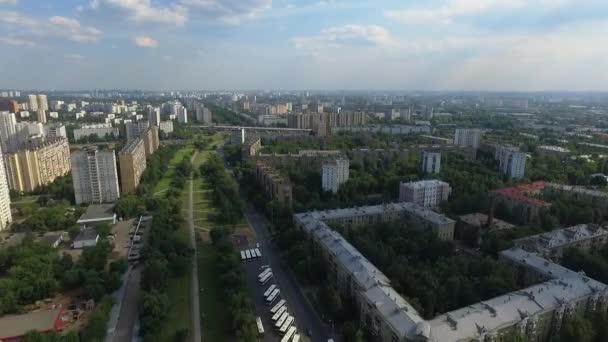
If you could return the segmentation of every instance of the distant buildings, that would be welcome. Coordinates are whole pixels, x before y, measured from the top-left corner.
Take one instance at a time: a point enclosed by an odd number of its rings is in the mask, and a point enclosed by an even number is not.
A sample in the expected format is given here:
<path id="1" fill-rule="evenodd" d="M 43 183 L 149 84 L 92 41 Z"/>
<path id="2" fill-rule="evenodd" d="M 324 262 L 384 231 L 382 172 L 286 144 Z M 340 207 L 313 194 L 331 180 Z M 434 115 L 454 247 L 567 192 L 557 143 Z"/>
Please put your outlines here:
<path id="1" fill-rule="evenodd" d="M 19 112 L 19 106 L 18 102 L 14 100 L 4 99 L 0 99 L 0 112 L 4 111 L 8 111 L 10 113 L 15 113 Z"/>
<path id="2" fill-rule="evenodd" d="M 0 231 L 5 230 L 9 226 L 12 221 L 12 217 L 10 205 L 10 194 L 8 181 L 6 171 L 4 158 L 4 154 L 0 148 Z"/>
<path id="3" fill-rule="evenodd" d="M 422 154 L 422 172 L 430 174 L 438 174 L 441 169 L 441 153 L 437 152 L 424 151 Z"/>
<path id="4" fill-rule="evenodd" d="M 541 145 L 536 147 L 536 152 L 541 156 L 559 156 L 561 157 L 566 156 L 572 152 L 568 149 L 562 147 L 556 146 Z"/>
<path id="5" fill-rule="evenodd" d="M 52 182 L 58 177 L 65 175 L 70 171 L 70 156 L 69 145 L 67 139 L 62 137 L 51 137 L 45 140 L 36 139 L 26 144 L 25 148 L 6 155 L 5 159 L 9 185 L 12 190 L 23 192 L 31 192 L 40 186 L 48 184 Z"/>
<path id="6" fill-rule="evenodd" d="M 280 206 L 288 208 L 291 208 L 293 199 L 291 183 L 288 178 L 282 175 L 275 169 L 258 160 L 254 166 L 254 172 L 256 181 L 269 199 L 275 201 Z"/>
<path id="7" fill-rule="evenodd" d="M 559 229 L 544 233 L 523 238 L 514 241 L 515 245 L 529 252 L 535 253 L 544 258 L 556 260 L 560 260 L 563 256 L 564 251 L 569 248 L 575 248 L 580 250 L 594 252 L 598 251 L 604 247 L 608 241 L 608 230 L 597 225 L 589 224 L 582 224 L 566 228 Z"/>
<path id="8" fill-rule="evenodd" d="M 46 110 L 42 109 L 39 108 L 36 112 L 37 116 L 37 120 L 39 123 L 46 124 L 47 122 Z"/>
<path id="9" fill-rule="evenodd" d="M 141 138 L 144 142 L 146 157 L 150 156 L 157 151 L 160 145 L 159 138 L 159 130 L 157 126 L 152 126 L 145 131 L 141 134 Z"/>
<path id="10" fill-rule="evenodd" d="M 50 137 L 54 136 L 67 138 L 67 134 L 65 125 L 57 124 L 50 124 L 44 126 L 45 132 L 46 137 Z"/>
<path id="11" fill-rule="evenodd" d="M 145 145 L 143 139 L 139 138 L 128 143 L 119 153 L 120 176 L 121 188 L 123 194 L 127 194 L 135 192 L 140 181 L 142 175 L 146 168 L 146 154 Z"/>
<path id="12" fill-rule="evenodd" d="M 212 123 L 212 112 L 201 103 L 197 103 L 194 105 L 195 111 L 195 116 L 197 121 L 202 123 L 205 125 L 211 125 Z"/>
<path id="13" fill-rule="evenodd" d="M 103 203 L 116 201 L 120 196 L 116 159 L 114 150 L 101 151 L 95 148 L 73 152 L 71 156 L 72 170 L 72 177 L 75 195 L 76 204 L 87 203 Z"/>
<path id="14" fill-rule="evenodd" d="M 294 113 L 288 114 L 287 120 L 289 128 L 306 129 L 311 129 L 319 136 L 325 136 L 330 134 L 333 128 L 338 127 L 344 127 L 363 126 L 367 121 L 367 115 L 363 112 L 357 112 L 341 111 L 338 113 L 322 113 L 323 107 L 322 105 L 318 108 L 322 111 L 314 113 Z"/>
<path id="15" fill-rule="evenodd" d="M 396 125 L 367 125 L 363 126 L 339 127 L 332 128 L 332 132 L 361 132 L 378 133 L 382 133 L 392 135 L 407 135 L 426 134 L 430 134 L 431 130 L 429 126 Z"/>
<path id="16" fill-rule="evenodd" d="M 87 138 L 93 135 L 103 139 L 107 136 L 119 137 L 119 132 L 118 128 L 114 128 L 109 122 L 104 124 L 98 124 L 86 125 L 74 130 L 74 140 L 78 141 L 83 138 Z"/>
<path id="17" fill-rule="evenodd" d="M 129 141 L 133 140 L 137 138 L 150 127 L 150 125 L 149 121 L 138 121 L 136 122 L 127 122 L 126 121 L 125 126 L 127 141 Z"/>
<path id="18" fill-rule="evenodd" d="M 164 134 L 169 134 L 173 132 L 173 121 L 167 120 L 169 121 L 161 121 L 159 127 L 161 132 L 166 133 Z"/>
<path id="19" fill-rule="evenodd" d="M 442 202 L 447 201 L 451 192 L 451 188 L 448 183 L 437 180 L 425 180 L 417 182 L 403 183 L 400 184 L 399 199 L 400 202 L 410 202 L 425 207 L 436 207 Z"/>
<path id="20" fill-rule="evenodd" d="M 0 146 L 5 154 L 6 153 L 13 151 L 17 148 L 18 142 L 16 127 L 16 119 L 14 113 L 4 112 L 0 112 Z"/>
<path id="21" fill-rule="evenodd" d="M 160 126 L 161 119 L 161 115 L 160 108 L 156 107 L 152 107 L 148 109 L 148 121 L 150 126 Z"/>
<path id="22" fill-rule="evenodd" d="M 469 147 L 478 148 L 480 142 L 481 136 L 481 130 L 479 129 L 457 128 L 455 131 L 454 145 L 461 146 Z"/>
<path id="23" fill-rule="evenodd" d="M 338 158 L 334 160 L 330 160 L 323 162 L 322 169 L 322 189 L 325 191 L 330 191 L 334 193 L 334 194 L 338 192 L 339 186 L 349 180 L 349 167 L 350 163 L 348 159 L 344 158 Z"/>
<path id="24" fill-rule="evenodd" d="M 28 95 L 28 109 L 31 111 L 36 111 L 41 110 L 48 111 L 49 109 L 47 96 L 45 95 Z"/>
<path id="25" fill-rule="evenodd" d="M 499 164 L 499 172 L 504 175 L 508 176 L 510 178 L 523 178 L 525 174 L 526 159 L 527 157 L 525 153 L 519 151 L 519 148 L 510 146 L 497 146 L 496 149 L 495 158 Z"/>

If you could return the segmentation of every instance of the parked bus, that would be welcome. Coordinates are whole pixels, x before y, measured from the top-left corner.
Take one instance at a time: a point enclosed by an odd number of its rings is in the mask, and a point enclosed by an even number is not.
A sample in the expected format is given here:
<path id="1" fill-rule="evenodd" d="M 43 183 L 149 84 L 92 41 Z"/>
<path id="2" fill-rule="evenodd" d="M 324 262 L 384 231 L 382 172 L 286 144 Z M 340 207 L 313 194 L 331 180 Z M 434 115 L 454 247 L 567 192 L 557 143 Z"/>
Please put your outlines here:
<path id="1" fill-rule="evenodd" d="M 280 293 L 280 291 L 277 287 L 277 289 L 274 289 L 274 290 L 266 300 L 266 304 L 268 305 L 272 305 L 273 303 L 278 297 Z"/>
<path id="2" fill-rule="evenodd" d="M 252 258 L 253 259 L 255 260 L 259 258 L 255 250 L 256 249 L 251 249 L 249 250 Z"/>
<path id="3" fill-rule="evenodd" d="M 264 285 L 273 277 L 273 273 L 272 272 L 268 272 L 262 279 L 259 279 L 259 282 L 263 285 Z"/>
<path id="4" fill-rule="evenodd" d="M 286 300 L 285 299 L 281 299 L 270 311 L 270 313 L 274 315 L 277 312 L 286 304 Z"/>
<path id="5" fill-rule="evenodd" d="M 253 251 L 256 253 L 257 258 L 261 258 L 262 256 L 260 251 L 259 248 L 257 248 Z"/>
<path id="6" fill-rule="evenodd" d="M 257 317 L 256 320 L 256 322 L 258 330 L 260 336 L 264 334 L 264 329 L 261 318 L 259 317 Z"/>
<path id="7" fill-rule="evenodd" d="M 265 270 L 261 272 L 258 276 L 258 279 L 262 279 L 266 274 L 272 271 L 271 268 L 266 268 Z"/>
<path id="8" fill-rule="evenodd" d="M 299 334 L 295 334 L 293 337 L 292 342 L 299 342 L 300 340 L 300 336 Z"/>
<path id="9" fill-rule="evenodd" d="M 266 298 L 268 298 L 277 287 L 274 283 L 273 285 L 272 285 L 265 291 L 264 296 Z"/>
<path id="10" fill-rule="evenodd" d="M 246 255 L 244 251 L 240 251 L 241 259 L 241 261 L 246 261 Z"/>
<path id="11" fill-rule="evenodd" d="M 289 328 L 290 328 L 294 321 L 295 320 L 293 316 L 289 316 L 279 330 L 279 331 L 281 334 L 285 334 Z"/>
<path id="12" fill-rule="evenodd" d="M 246 255 L 246 260 L 249 261 L 253 258 L 252 257 L 251 254 L 249 250 L 247 250 L 245 251 Z"/>
<path id="13" fill-rule="evenodd" d="M 287 308 L 286 306 L 282 306 L 271 318 L 271 319 L 275 324 L 283 315 L 283 314 L 287 312 Z"/>
<path id="14" fill-rule="evenodd" d="M 292 326 L 286 332 L 286 333 L 281 340 L 281 342 L 289 342 L 295 334 L 296 332 L 296 328 Z"/>
<path id="15" fill-rule="evenodd" d="M 288 312 L 284 312 L 279 319 L 275 324 L 275 329 L 279 330 L 285 322 L 289 316 L 289 314 Z"/>

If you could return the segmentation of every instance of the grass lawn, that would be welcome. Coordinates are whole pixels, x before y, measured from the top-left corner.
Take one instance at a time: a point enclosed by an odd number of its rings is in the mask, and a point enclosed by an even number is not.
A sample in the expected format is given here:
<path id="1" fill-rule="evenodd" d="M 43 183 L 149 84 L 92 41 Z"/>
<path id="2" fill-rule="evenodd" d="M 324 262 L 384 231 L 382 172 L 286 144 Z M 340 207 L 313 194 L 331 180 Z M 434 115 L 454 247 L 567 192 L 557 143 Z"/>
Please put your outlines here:
<path id="1" fill-rule="evenodd" d="M 220 294 L 220 288 L 215 271 L 214 266 L 216 263 L 217 254 L 214 249 L 209 243 L 203 242 L 199 242 L 198 247 L 198 266 L 199 284 L 201 288 L 200 297 L 201 322 L 203 341 L 213 342 L 216 341 L 229 341 L 230 335 L 226 323 L 228 320 L 227 313 L 225 309 L 225 305 Z"/>
<path id="2" fill-rule="evenodd" d="M 167 171 L 157 184 L 153 192 L 156 193 L 169 189 L 170 184 L 174 174 L 174 169 L 177 164 L 185 157 L 192 153 L 194 149 L 193 145 L 186 145 L 180 149 L 176 152 L 171 160 Z"/>

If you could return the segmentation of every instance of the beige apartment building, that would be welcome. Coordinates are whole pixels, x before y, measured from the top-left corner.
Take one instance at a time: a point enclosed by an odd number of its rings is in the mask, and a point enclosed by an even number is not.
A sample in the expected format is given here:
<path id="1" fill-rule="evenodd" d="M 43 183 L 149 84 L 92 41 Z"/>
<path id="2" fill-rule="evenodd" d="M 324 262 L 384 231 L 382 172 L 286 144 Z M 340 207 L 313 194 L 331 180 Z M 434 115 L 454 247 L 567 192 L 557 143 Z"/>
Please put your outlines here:
<path id="1" fill-rule="evenodd" d="M 159 141 L 159 128 L 155 126 L 151 126 L 151 127 L 141 134 L 141 138 L 143 139 L 144 143 L 146 157 L 150 156 L 158 150 L 160 144 Z"/>
<path id="2" fill-rule="evenodd" d="M 144 139 L 138 138 L 128 143 L 119 153 L 120 178 L 121 184 L 121 191 L 123 194 L 127 194 L 135 192 L 139 183 L 141 177 L 146 168 L 146 152 Z"/>
<path id="3" fill-rule="evenodd" d="M 48 184 L 52 182 L 58 177 L 65 175 L 70 172 L 71 167 L 69 146 L 67 138 L 61 137 L 51 137 L 45 140 L 38 139 L 28 142 L 24 149 L 6 155 L 5 160 L 9 185 L 10 189 L 22 192 L 29 192 L 33 191 L 40 186 Z"/>

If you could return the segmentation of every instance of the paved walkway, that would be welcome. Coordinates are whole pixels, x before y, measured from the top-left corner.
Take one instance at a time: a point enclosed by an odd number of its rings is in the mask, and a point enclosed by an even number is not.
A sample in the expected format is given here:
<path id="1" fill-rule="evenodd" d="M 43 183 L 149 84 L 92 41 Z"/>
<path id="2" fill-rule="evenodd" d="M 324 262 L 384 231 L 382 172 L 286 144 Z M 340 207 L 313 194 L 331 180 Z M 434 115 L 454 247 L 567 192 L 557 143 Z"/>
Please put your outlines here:
<path id="1" fill-rule="evenodd" d="M 188 224 L 190 232 L 190 240 L 191 246 L 194 250 L 194 256 L 192 265 L 191 280 L 191 335 L 194 342 L 202 342 L 201 332 L 201 328 L 199 291 L 198 266 L 194 220 L 194 182 L 191 178 L 189 181 L 189 199 L 188 220 Z M 192 161 L 196 158 L 197 152 L 195 152 L 192 157 Z"/>

